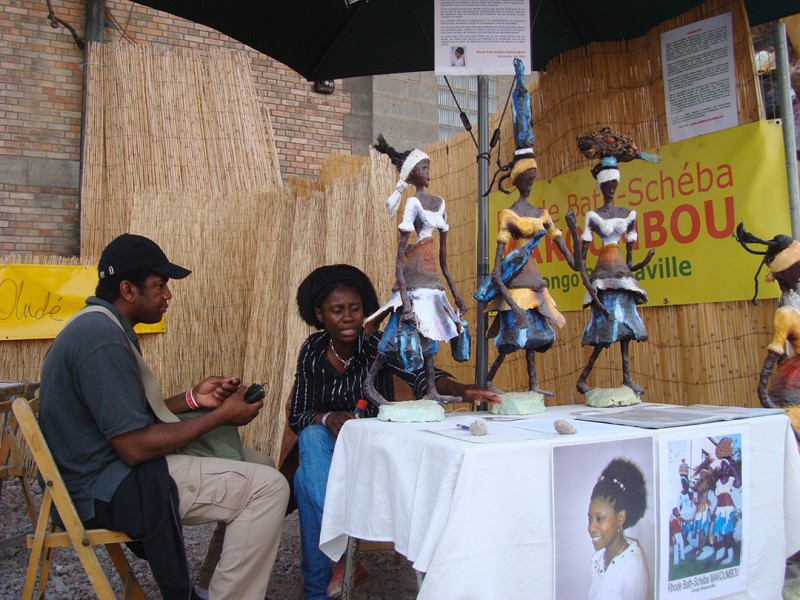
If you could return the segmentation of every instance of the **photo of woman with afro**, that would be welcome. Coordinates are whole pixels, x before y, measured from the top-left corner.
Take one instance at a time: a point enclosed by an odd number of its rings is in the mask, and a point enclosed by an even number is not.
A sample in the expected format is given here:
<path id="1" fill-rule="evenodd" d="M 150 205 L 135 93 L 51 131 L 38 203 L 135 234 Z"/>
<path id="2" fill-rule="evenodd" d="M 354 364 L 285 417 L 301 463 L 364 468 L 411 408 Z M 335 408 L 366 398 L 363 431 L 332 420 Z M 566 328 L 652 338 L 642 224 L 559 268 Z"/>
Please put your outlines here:
<path id="1" fill-rule="evenodd" d="M 636 437 L 627 439 L 555 446 L 552 453 L 553 516 L 555 563 L 555 600 L 652 600 L 655 594 L 657 559 L 656 489 L 655 447 L 652 437 Z M 576 477 L 576 471 L 586 475 Z"/>
<path id="2" fill-rule="evenodd" d="M 644 515 L 647 504 L 647 494 L 643 475 L 638 466 L 627 460 L 615 458 L 603 470 L 592 491 L 588 512 L 588 530 L 595 552 L 591 561 L 592 568 L 591 585 L 588 596 L 589 600 L 616 598 L 628 600 L 642 600 L 646 598 L 649 582 L 649 575 L 644 553 L 637 540 L 626 536 L 625 530 L 636 524 Z"/>

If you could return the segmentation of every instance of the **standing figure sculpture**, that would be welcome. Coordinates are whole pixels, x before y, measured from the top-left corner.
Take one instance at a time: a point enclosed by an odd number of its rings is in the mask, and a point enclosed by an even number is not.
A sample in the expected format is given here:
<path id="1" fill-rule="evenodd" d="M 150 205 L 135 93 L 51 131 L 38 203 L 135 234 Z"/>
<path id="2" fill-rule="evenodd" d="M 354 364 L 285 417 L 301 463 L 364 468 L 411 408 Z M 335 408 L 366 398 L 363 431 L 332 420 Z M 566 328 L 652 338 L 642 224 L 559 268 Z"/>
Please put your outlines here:
<path id="1" fill-rule="evenodd" d="M 582 345 L 593 346 L 593 351 L 577 382 L 577 390 L 584 395 L 595 396 L 587 380 L 601 351 L 615 343 L 620 343 L 623 375 L 622 384 L 633 392 L 633 396 L 618 403 L 625 404 L 636 403 L 645 390 L 630 377 L 629 344 L 631 340 L 644 341 L 648 339 L 648 333 L 636 307 L 647 302 L 647 294 L 638 284 L 633 274 L 648 264 L 655 251 L 651 249 L 641 263 L 633 264 L 633 245 L 637 242 L 636 211 L 614 205 L 614 196 L 620 181 L 619 162 L 627 162 L 638 158 L 651 162 L 659 162 L 661 158 L 640 152 L 633 140 L 604 128 L 599 131 L 580 134 L 577 138 L 578 148 L 586 158 L 602 160 L 591 170 L 603 197 L 603 204 L 599 209 L 589 211 L 585 217 L 585 226 L 581 239 L 580 259 L 576 261 L 586 283 L 586 258 L 595 234 L 602 242 L 603 246 L 588 282 L 584 306 L 592 305 L 591 317 L 582 334 Z M 624 260 L 618 244 L 624 235 L 626 255 Z M 575 230 L 574 215 L 567 214 L 567 222 L 571 229 Z M 593 398 L 587 397 L 587 403 L 592 403 Z"/>
<path id="2" fill-rule="evenodd" d="M 755 277 L 756 291 L 757 296 L 758 277 L 762 267 L 766 265 L 770 271 L 765 278 L 767 282 L 777 281 L 782 293 L 773 320 L 774 333 L 761 369 L 757 390 L 760 403 L 767 408 L 787 408 L 796 436 L 800 442 L 800 358 L 800 243 L 786 235 L 778 235 L 769 240 L 763 240 L 747 232 L 741 222 L 737 227 L 735 237 L 746 251 L 764 256 Z M 763 250 L 751 249 L 754 245 L 764 246 Z"/>
<path id="3" fill-rule="evenodd" d="M 400 233 L 396 262 L 396 284 L 388 302 L 366 320 L 369 327 L 376 327 L 387 315 L 391 315 L 379 347 L 379 353 L 368 374 L 363 387 L 365 397 L 377 406 L 389 403 L 374 387 L 375 377 L 386 359 L 399 360 L 404 369 L 414 371 L 424 366 L 427 378 L 427 399 L 442 403 L 461 402 L 461 397 L 440 394 L 436 391 L 434 360 L 440 342 L 446 342 L 462 334 L 466 325 L 460 320 L 466 311 L 466 304 L 456 288 L 447 266 L 447 237 L 448 227 L 444 198 L 424 192 L 430 182 L 429 172 L 430 158 L 419 149 L 400 153 L 389 145 L 380 134 L 374 149 L 389 156 L 399 173 L 400 177 L 395 190 L 387 200 L 387 209 L 391 219 L 397 214 L 403 191 L 414 185 L 417 192 L 406 201 L 402 220 L 398 226 Z M 433 234 L 437 230 L 439 234 L 439 267 L 458 308 L 458 313 L 452 308 L 438 273 L 433 244 Z M 413 232 L 418 236 L 415 244 L 408 243 Z"/>
<path id="4" fill-rule="evenodd" d="M 517 189 L 520 197 L 510 207 L 501 211 L 494 266 L 491 276 L 483 282 L 475 295 L 476 299 L 486 304 L 485 312 L 497 311 L 497 316 L 487 331 L 487 337 L 493 337 L 499 354 L 487 373 L 487 387 L 500 393 L 492 384 L 497 371 L 508 355 L 518 350 L 525 350 L 528 375 L 528 391 L 551 397 L 553 392 L 540 390 L 535 361 L 535 352 L 544 352 L 552 346 L 556 338 L 554 327 L 563 328 L 565 322 L 547 288 L 547 284 L 532 258 L 532 251 L 545 234 L 549 234 L 571 267 L 575 268 L 573 257 L 547 210 L 531 205 L 529 195 L 537 174 L 537 165 L 533 151 L 534 135 L 532 127 L 530 99 L 525 85 L 523 63 L 515 58 L 516 83 L 513 95 L 513 118 L 516 150 L 510 173 L 499 180 L 499 189 L 508 194 L 501 184 L 507 178 Z M 516 242 L 516 248 L 503 257 L 512 239 Z"/>

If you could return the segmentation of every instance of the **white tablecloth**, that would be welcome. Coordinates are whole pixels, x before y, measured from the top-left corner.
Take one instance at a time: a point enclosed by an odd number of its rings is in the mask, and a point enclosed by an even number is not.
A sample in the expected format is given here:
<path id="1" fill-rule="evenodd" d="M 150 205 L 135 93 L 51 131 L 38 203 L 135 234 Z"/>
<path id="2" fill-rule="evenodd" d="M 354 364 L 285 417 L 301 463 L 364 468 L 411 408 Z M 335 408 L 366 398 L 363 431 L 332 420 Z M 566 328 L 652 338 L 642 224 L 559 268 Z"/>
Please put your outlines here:
<path id="1" fill-rule="evenodd" d="M 443 423 L 411 424 L 384 423 L 374 419 L 352 420 L 345 425 L 337 440 L 327 489 L 320 548 L 335 561 L 345 552 L 347 535 L 361 539 L 394 542 L 396 550 L 412 561 L 415 569 L 426 573 L 418 598 L 437 599 L 552 598 L 554 583 L 551 476 L 551 448 L 555 445 L 659 435 L 659 431 L 577 421 L 578 435 L 562 436 L 552 433 L 552 423 L 582 406 L 552 407 L 532 418 L 542 421 L 541 433 L 524 433 L 525 439 L 477 443 L 442 435 L 429 430 L 440 428 L 446 433 L 459 435 L 455 423 L 471 421 L 475 414 L 451 414 Z M 784 576 L 784 558 L 800 549 L 800 459 L 787 417 L 780 415 L 741 420 L 749 426 L 751 455 L 751 520 L 747 592 L 730 598 L 780 598 Z M 731 426 L 728 422 L 680 428 L 690 436 L 694 430 L 710 436 L 715 426 Z"/>

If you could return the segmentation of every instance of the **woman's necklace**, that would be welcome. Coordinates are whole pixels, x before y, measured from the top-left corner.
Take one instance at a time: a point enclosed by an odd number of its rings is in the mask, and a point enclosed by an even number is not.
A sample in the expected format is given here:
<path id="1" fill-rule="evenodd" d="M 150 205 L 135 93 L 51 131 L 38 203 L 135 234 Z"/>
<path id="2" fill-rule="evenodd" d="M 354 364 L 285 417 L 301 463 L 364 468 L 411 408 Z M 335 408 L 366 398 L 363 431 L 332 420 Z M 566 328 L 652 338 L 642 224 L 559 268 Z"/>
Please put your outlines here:
<path id="1" fill-rule="evenodd" d="M 354 359 L 355 355 L 351 356 L 350 358 L 346 360 L 341 357 L 337 352 L 334 346 L 331 338 L 329 345 L 331 350 L 333 354 L 343 365 L 344 369 L 347 369 L 351 363 Z"/>
<path id="2" fill-rule="evenodd" d="M 623 539 L 623 543 L 618 551 L 612 556 L 608 557 L 609 556 L 604 556 L 604 566 L 607 571 L 609 566 L 622 552 L 626 550 L 629 545 L 628 539 Z"/>

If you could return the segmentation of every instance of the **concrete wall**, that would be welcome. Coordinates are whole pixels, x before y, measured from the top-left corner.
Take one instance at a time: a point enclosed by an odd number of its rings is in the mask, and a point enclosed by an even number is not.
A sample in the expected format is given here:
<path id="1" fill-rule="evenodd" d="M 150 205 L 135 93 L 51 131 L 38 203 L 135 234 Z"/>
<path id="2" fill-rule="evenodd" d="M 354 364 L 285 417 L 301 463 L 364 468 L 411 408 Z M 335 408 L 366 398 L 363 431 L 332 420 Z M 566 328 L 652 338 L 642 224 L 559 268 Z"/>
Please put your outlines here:
<path id="1" fill-rule="evenodd" d="M 407 73 L 395 75 L 376 77 L 374 84 L 374 134 L 383 133 L 389 143 L 400 151 L 425 145 L 438 140 L 438 93 L 436 76 L 431 73 Z"/>

